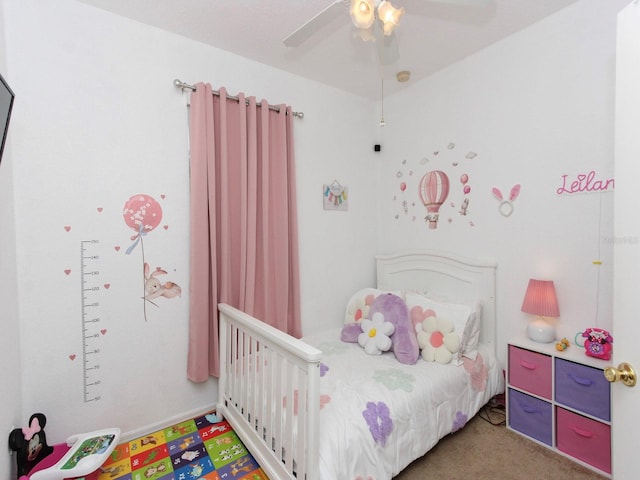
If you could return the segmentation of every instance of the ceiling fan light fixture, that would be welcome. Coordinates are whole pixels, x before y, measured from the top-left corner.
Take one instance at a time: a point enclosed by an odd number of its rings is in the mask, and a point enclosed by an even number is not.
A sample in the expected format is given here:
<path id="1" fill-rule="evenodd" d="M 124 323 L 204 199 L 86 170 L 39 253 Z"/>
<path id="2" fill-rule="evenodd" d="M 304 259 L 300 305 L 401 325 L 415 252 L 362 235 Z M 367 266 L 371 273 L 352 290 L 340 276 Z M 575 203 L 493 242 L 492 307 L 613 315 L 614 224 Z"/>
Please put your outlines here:
<path id="1" fill-rule="evenodd" d="M 378 6 L 378 16 L 383 24 L 383 29 L 384 35 L 388 36 L 391 35 L 396 26 L 399 24 L 401 18 L 404 13 L 404 8 L 402 7 L 398 9 L 393 6 L 388 0 L 382 0 Z"/>
<path id="2" fill-rule="evenodd" d="M 357 28 L 366 29 L 371 27 L 375 20 L 375 8 L 373 0 L 352 0 L 350 10 L 350 15 L 353 23 Z"/>

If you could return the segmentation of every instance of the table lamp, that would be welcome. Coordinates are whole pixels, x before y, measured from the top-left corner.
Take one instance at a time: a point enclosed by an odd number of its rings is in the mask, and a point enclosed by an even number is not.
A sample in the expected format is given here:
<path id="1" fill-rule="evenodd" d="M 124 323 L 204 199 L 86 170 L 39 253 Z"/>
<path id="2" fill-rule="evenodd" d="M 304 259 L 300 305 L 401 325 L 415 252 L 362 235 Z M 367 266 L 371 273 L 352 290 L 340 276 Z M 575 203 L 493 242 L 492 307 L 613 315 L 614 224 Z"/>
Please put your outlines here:
<path id="1" fill-rule="evenodd" d="M 521 310 L 523 312 L 535 315 L 535 318 L 529 322 L 527 329 L 527 335 L 532 340 L 541 343 L 549 343 L 556 340 L 555 326 L 550 317 L 559 317 L 559 309 L 553 281 L 545 280 L 530 279 L 527 288 Z"/>

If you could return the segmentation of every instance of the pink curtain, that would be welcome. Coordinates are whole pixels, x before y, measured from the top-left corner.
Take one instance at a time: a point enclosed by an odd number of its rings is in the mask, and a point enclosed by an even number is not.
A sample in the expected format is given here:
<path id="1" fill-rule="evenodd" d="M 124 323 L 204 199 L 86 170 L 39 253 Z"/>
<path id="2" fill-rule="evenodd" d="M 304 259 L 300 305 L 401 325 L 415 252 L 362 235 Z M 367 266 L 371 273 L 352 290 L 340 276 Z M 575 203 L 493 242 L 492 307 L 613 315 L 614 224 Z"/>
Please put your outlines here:
<path id="1" fill-rule="evenodd" d="M 281 105 L 278 112 L 271 109 L 264 100 L 258 105 L 254 98 L 238 94 L 239 101 L 229 98 L 224 87 L 215 96 L 210 85 L 199 83 L 191 96 L 190 119 L 191 236 L 190 241 L 190 323 L 187 378 L 197 383 L 219 374 L 217 303 L 227 303 L 295 337 L 300 337 L 299 272 L 296 201 L 291 108 Z"/>

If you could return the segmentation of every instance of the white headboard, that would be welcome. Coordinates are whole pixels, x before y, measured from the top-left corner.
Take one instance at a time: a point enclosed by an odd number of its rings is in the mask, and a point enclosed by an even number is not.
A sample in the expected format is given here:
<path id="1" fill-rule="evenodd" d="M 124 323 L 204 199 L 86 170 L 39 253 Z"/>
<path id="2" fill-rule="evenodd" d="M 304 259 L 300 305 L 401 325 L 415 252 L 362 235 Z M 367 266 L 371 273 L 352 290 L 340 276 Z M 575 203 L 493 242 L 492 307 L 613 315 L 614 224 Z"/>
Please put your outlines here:
<path id="1" fill-rule="evenodd" d="M 480 342 L 487 344 L 496 350 L 496 262 L 492 260 L 467 258 L 453 254 L 426 250 L 424 251 L 410 251 L 389 255 L 380 255 L 376 257 L 377 271 L 377 288 L 384 290 L 414 290 L 418 292 L 431 292 L 438 296 L 472 302 L 476 299 L 481 299 L 483 303 Z"/>

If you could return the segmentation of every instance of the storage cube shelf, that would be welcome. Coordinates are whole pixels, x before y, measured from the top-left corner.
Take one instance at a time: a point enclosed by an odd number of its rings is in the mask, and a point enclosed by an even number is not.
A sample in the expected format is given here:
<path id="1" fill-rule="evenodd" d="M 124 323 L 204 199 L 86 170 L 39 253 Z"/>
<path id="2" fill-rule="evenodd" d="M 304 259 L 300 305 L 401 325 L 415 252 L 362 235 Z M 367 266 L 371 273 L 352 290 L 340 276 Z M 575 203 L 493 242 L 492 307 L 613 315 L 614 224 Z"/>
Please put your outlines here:
<path id="1" fill-rule="evenodd" d="M 608 362 L 586 356 L 583 349 L 574 345 L 563 351 L 557 351 L 554 343 L 544 344 L 534 342 L 523 336 L 511 340 L 508 346 L 507 379 L 507 424 L 508 428 L 601 474 L 611 478 L 611 400 L 610 385 L 603 375 L 603 369 L 608 366 Z"/>

